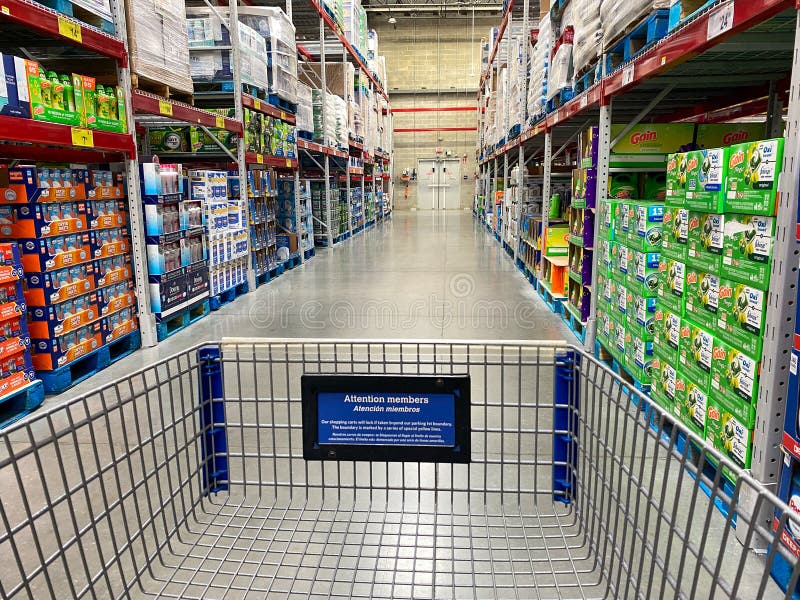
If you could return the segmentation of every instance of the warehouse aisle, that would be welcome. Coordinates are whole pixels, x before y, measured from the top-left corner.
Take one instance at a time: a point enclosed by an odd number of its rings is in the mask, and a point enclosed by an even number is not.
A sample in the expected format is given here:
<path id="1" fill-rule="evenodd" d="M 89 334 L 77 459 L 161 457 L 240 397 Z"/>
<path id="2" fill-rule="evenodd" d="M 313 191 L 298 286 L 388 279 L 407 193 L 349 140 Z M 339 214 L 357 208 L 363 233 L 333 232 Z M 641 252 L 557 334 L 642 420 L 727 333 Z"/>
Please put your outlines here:
<path id="1" fill-rule="evenodd" d="M 309 262 L 223 308 L 155 347 L 135 353 L 61 396 L 51 397 L 44 403 L 49 406 L 113 380 L 162 357 L 169 356 L 204 341 L 217 340 L 224 336 L 371 339 L 555 339 L 576 340 L 560 319 L 545 306 L 502 249 L 468 213 L 395 212 L 392 219 L 336 247 L 333 252 L 323 249 Z"/>

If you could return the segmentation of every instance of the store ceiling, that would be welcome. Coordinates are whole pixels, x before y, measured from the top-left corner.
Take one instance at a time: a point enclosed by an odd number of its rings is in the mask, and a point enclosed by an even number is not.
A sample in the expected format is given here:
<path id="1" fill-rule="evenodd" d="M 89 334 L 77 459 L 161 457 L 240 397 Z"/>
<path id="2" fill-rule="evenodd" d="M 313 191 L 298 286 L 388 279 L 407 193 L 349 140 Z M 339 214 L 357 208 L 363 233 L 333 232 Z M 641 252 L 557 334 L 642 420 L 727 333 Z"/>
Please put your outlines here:
<path id="1" fill-rule="evenodd" d="M 503 15 L 503 1 L 494 0 L 362 0 L 362 4 L 369 13 L 405 13 L 409 14 L 416 13 L 430 13 L 470 15 L 474 12 L 483 16 L 492 15 Z M 538 13 L 538 0 L 531 3 L 531 14 Z M 522 7 L 515 7 L 515 12 L 522 12 Z"/>

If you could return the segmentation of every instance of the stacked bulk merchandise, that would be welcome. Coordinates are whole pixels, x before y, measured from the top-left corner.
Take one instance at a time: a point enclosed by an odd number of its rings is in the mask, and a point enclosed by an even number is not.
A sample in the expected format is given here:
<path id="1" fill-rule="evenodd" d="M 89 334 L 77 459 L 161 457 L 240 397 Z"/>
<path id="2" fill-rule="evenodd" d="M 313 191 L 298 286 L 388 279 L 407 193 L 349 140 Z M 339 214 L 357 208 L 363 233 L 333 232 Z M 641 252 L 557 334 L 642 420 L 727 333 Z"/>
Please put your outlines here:
<path id="1" fill-rule="evenodd" d="M 313 139 L 314 133 L 314 114 L 312 88 L 303 83 L 298 82 L 297 91 L 298 89 L 298 108 L 296 118 L 297 137 L 307 139 Z"/>
<path id="2" fill-rule="evenodd" d="M 545 115 L 548 95 L 549 77 L 552 51 L 555 44 L 555 36 L 549 13 L 546 13 L 539 22 L 539 30 L 535 41 L 531 58 L 530 84 L 528 90 L 528 112 L 531 122 L 535 123 Z"/>
<path id="3" fill-rule="evenodd" d="M 174 330 L 188 323 L 190 313 L 194 311 L 196 317 L 204 316 L 207 312 L 209 289 L 205 231 L 202 199 L 187 193 L 181 165 L 175 164 L 141 163 L 140 168 L 140 177 L 145 219 L 145 238 L 148 266 L 151 308 L 156 318 L 158 335 L 161 340 Z"/>
<path id="4" fill-rule="evenodd" d="M 277 181 L 275 171 L 268 169 L 249 170 L 247 178 L 247 193 L 249 212 L 250 241 L 251 260 L 258 284 L 270 280 L 264 276 L 277 266 L 278 262 L 277 247 Z"/>
<path id="5" fill-rule="evenodd" d="M 600 2 L 596 0 L 571 0 L 569 6 L 565 9 L 562 21 L 562 28 L 566 25 L 574 27 L 573 62 L 573 71 L 576 77 L 582 75 L 591 68 L 596 66 L 601 52 L 603 37 L 605 33 L 602 27 Z M 633 3 L 626 1 L 615 0 L 616 2 L 628 5 Z M 627 21 L 628 25 L 633 21 Z"/>
<path id="6" fill-rule="evenodd" d="M 30 326 L 31 361 L 48 392 L 62 392 L 86 376 L 108 366 L 121 348 L 132 349 L 140 346 L 128 228 L 124 175 L 113 171 L 31 166 L 8 168 L 9 183 L 1 191 L 0 236 L 18 242 L 25 274 L 25 298 Z M 2 332 L 6 352 L 23 337 L 28 339 L 25 323 L 4 319 Z M 6 281 L 0 293 L 19 302 L 17 281 Z M 18 368 L 24 368 L 24 357 L 17 360 Z M 7 254 L 3 259 L 7 263 L 11 258 Z"/>
<path id="7" fill-rule="evenodd" d="M 189 66 L 190 58 L 186 22 L 185 3 L 181 0 L 133 0 L 125 3 L 128 39 L 128 46 L 132 72 L 137 78 L 146 79 L 156 84 L 169 86 L 170 90 L 188 93 L 193 93 L 193 84 Z"/>
<path id="8" fill-rule="evenodd" d="M 223 303 L 219 298 L 223 293 L 241 286 L 240 291 L 246 291 L 247 271 L 247 260 L 249 255 L 245 201 L 241 199 L 238 187 L 238 179 L 230 182 L 234 185 L 229 189 L 229 179 L 227 171 L 205 170 L 190 170 L 189 174 L 188 189 L 190 200 L 201 200 L 207 233 L 209 276 L 209 291 L 212 298 L 211 308 L 214 309 Z"/>
<path id="9" fill-rule="evenodd" d="M 528 41 L 528 36 L 519 35 L 512 38 L 511 51 L 508 61 L 509 67 L 509 93 L 510 101 L 509 128 L 514 137 L 520 133 L 522 124 L 526 123 L 526 108 L 527 102 L 524 96 L 527 77 L 527 65 L 523 64 L 525 45 Z"/>
<path id="10" fill-rule="evenodd" d="M 298 90 L 297 49 L 295 35 L 295 28 L 288 16 L 279 8 L 243 6 L 239 8 L 239 21 L 251 27 L 265 40 L 269 72 L 269 93 L 276 96 L 280 99 L 292 104 L 298 104 Z"/>
<path id="11" fill-rule="evenodd" d="M 20 418 L 40 405 L 44 398 L 43 385 L 35 379 L 30 349 L 31 337 L 28 321 L 29 317 L 23 289 L 24 272 L 19 247 L 16 242 L 0 243 L 0 426 L 5 426 Z M 32 309 L 42 311 L 42 307 Z M 45 335 L 49 337 L 49 330 Z"/>
<path id="12" fill-rule="evenodd" d="M 220 15 L 227 16 L 225 9 L 212 10 L 205 7 L 188 7 L 187 12 L 187 21 L 185 25 L 189 39 L 191 79 L 199 90 L 219 90 L 231 92 L 233 88 L 233 77 L 230 35 L 227 28 L 220 19 Z M 267 91 L 269 87 L 269 79 L 267 63 L 267 45 L 263 36 L 246 24 L 239 23 L 239 42 L 242 83 Z"/>
<path id="13" fill-rule="evenodd" d="M 636 25 L 644 18 L 653 12 L 662 9 L 669 10 L 671 5 L 677 3 L 671 0 L 601 0 L 599 8 L 599 13 L 604 41 L 607 48 L 620 39 L 632 25 Z"/>
<path id="14" fill-rule="evenodd" d="M 575 33 L 573 25 L 563 25 L 559 28 L 560 34 L 554 44 L 550 59 L 546 97 L 548 103 L 547 108 L 551 109 L 571 99 L 574 79 L 573 60 L 574 37 Z M 568 8 L 574 4 L 570 2 L 567 6 Z"/>
<path id="15" fill-rule="evenodd" d="M 493 144 L 499 145 L 503 145 L 507 133 L 506 128 L 507 121 L 506 102 L 508 91 L 507 83 L 508 81 L 508 72 L 507 68 L 503 67 L 498 71 L 497 87 L 496 91 L 497 95 L 494 138 L 491 140 Z"/>
<path id="16" fill-rule="evenodd" d="M 316 245 L 325 245 L 327 242 L 327 232 L 326 225 L 328 222 L 328 211 L 331 210 L 331 229 L 334 237 L 339 236 L 341 229 L 339 203 L 339 192 L 335 180 L 331 180 L 329 197 L 325 197 L 325 186 L 324 181 L 312 180 L 310 184 L 313 218 L 314 216 L 313 231 Z M 345 228 L 347 218 L 345 216 Z"/>
<path id="17" fill-rule="evenodd" d="M 765 318 L 775 227 L 777 183 L 782 164 L 783 139 L 777 139 L 670 155 L 667 170 L 667 208 L 664 246 L 667 259 L 663 265 L 658 309 L 664 313 L 659 323 L 656 347 L 664 361 L 676 359 L 677 369 L 664 368 L 661 376 L 667 383 L 657 387 L 655 399 L 744 469 L 750 466 Z M 704 137 L 701 129 L 697 143 Z"/>

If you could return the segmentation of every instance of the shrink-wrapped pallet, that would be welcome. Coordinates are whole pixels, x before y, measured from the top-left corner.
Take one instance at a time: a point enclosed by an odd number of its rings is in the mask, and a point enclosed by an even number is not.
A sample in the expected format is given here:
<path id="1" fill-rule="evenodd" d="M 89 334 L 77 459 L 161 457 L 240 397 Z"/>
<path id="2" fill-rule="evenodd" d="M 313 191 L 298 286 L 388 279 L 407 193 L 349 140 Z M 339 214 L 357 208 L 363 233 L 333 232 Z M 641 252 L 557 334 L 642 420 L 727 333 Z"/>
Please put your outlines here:
<path id="1" fill-rule="evenodd" d="M 314 132 L 313 106 L 312 91 L 310 87 L 299 82 L 297 87 L 298 95 L 298 108 L 296 118 L 296 124 L 299 131 Z"/>
<path id="2" fill-rule="evenodd" d="M 573 86 L 573 67 L 572 63 L 573 47 L 573 31 L 571 27 L 563 31 L 555 46 L 552 56 L 552 63 L 549 69 L 547 99 L 551 100 L 557 96 L 562 90 L 572 88 Z"/>
<path id="3" fill-rule="evenodd" d="M 269 92 L 290 103 L 297 103 L 297 49 L 295 35 L 295 28 L 288 16 L 279 8 L 247 6 L 241 6 L 239 10 L 239 20 L 259 33 L 266 42 L 267 60 L 269 67 Z"/>
<path id="4" fill-rule="evenodd" d="M 184 0 L 130 0 L 125 2 L 128 34 L 128 41 L 131 72 L 140 78 L 144 78 L 156 83 L 168 86 L 174 91 L 193 93 L 193 85 L 189 67 L 189 51 Z"/>
<path id="5" fill-rule="evenodd" d="M 349 63 L 335 62 L 326 62 L 325 66 L 326 84 L 328 91 L 347 101 L 353 97 L 355 84 L 355 69 L 353 65 Z M 304 66 L 304 69 L 300 76 L 300 80 L 304 83 L 312 87 L 319 87 L 321 83 L 321 75 L 322 69 L 320 63 L 309 63 Z"/>
<path id="6" fill-rule="evenodd" d="M 601 51 L 604 32 L 601 25 L 600 8 L 601 0 L 569 0 L 564 10 L 561 21 L 561 32 L 567 27 L 573 27 L 573 40 L 572 59 L 574 74 L 582 73 L 584 69 L 596 63 Z M 636 0 L 620 0 L 624 4 L 632 3 Z"/>
<path id="7" fill-rule="evenodd" d="M 538 38 L 534 46 L 531 56 L 530 79 L 528 98 L 528 113 L 531 120 L 536 121 L 545 113 L 547 98 L 549 71 L 552 51 L 555 40 L 549 13 L 540 19 Z"/>
<path id="8" fill-rule="evenodd" d="M 630 26 L 634 26 L 651 13 L 657 10 L 670 8 L 671 0 L 602 0 L 600 7 L 600 16 L 604 39 L 604 43 L 607 47 L 621 37 Z"/>

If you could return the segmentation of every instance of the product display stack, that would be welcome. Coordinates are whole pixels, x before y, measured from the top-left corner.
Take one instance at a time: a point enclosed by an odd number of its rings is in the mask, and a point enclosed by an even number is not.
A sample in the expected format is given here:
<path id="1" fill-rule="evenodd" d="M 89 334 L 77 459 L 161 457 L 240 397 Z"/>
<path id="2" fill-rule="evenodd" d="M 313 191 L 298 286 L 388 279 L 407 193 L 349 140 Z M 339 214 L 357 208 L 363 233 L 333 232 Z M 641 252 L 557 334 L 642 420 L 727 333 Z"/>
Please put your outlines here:
<path id="1" fill-rule="evenodd" d="M 247 181 L 247 194 L 249 207 L 251 255 L 251 259 L 256 278 L 257 285 L 270 281 L 270 271 L 278 265 L 277 242 L 277 177 L 275 171 L 270 169 L 259 169 L 248 172 Z"/>
<path id="2" fill-rule="evenodd" d="M 23 288 L 24 273 L 18 243 L 0 243 L 0 426 L 6 426 L 38 407 L 44 399 L 44 390 L 41 382 L 36 379 L 31 358 L 31 339 L 29 329 L 27 308 Z"/>
<path id="3" fill-rule="evenodd" d="M 0 208 L 0 237 L 18 242 L 25 275 L 25 299 L 29 312 L 32 363 L 48 392 L 60 392 L 140 346 L 127 221 L 126 196 L 121 174 L 111 171 L 35 166 L 8 168 Z"/>
<path id="4" fill-rule="evenodd" d="M 783 158 L 783 139 L 776 139 L 672 155 L 668 161 L 664 240 L 664 259 L 661 266 L 656 345 L 661 367 L 653 397 L 743 469 L 750 466 L 765 318 L 775 231 L 776 192 Z"/>
<path id="5" fill-rule="evenodd" d="M 344 220 L 341 219 L 340 193 L 335 181 L 331 180 L 329 197 L 325 198 L 325 181 L 315 180 L 310 181 L 313 217 L 314 219 L 313 228 L 316 245 L 325 245 L 327 241 L 327 231 L 324 224 L 328 222 L 328 210 L 332 211 L 331 225 L 333 237 L 340 235 L 342 227 L 347 231 L 347 205 L 345 199 L 344 210 Z"/>
<path id="6" fill-rule="evenodd" d="M 209 278 L 206 229 L 204 223 L 204 196 L 198 188 L 193 189 L 184 175 L 183 166 L 178 164 L 141 163 L 140 176 L 145 220 L 147 257 L 151 306 L 156 318 L 158 336 L 162 339 L 208 314 Z"/>

